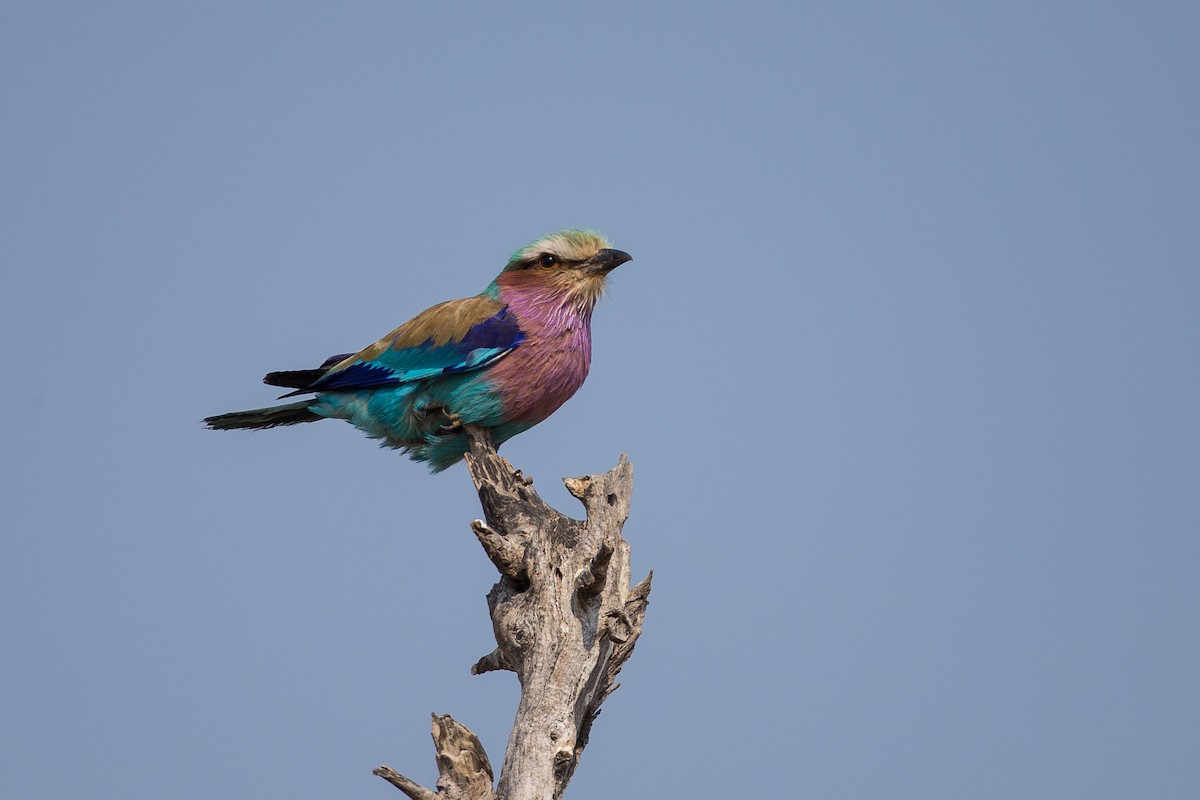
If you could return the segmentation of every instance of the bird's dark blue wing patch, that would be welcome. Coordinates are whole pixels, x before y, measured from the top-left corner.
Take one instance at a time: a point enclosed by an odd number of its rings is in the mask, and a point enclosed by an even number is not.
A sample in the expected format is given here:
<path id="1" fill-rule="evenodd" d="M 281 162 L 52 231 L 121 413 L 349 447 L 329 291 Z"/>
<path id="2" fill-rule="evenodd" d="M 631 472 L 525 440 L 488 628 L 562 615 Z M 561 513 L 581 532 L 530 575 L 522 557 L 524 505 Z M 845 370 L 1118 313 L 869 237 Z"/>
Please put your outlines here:
<path id="1" fill-rule="evenodd" d="M 464 352 L 480 349 L 512 349 L 525 338 L 514 316 L 509 310 L 508 306 L 504 306 L 491 316 L 473 325 L 456 345 Z"/>
<path id="2" fill-rule="evenodd" d="M 327 374 L 313 383 L 307 391 L 350 390 L 381 387 L 398 384 L 402 382 L 393 370 L 377 362 L 366 362 L 358 361 L 334 373 Z"/>

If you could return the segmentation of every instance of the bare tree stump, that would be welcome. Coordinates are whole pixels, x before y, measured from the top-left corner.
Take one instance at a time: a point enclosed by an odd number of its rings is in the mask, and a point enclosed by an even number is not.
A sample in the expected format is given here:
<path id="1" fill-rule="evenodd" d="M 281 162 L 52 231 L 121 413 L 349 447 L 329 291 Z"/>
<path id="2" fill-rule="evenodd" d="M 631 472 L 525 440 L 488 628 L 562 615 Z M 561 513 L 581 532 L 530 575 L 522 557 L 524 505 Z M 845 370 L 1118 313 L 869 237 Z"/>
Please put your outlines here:
<path id="1" fill-rule="evenodd" d="M 633 468 L 625 456 L 606 474 L 564 479 L 568 490 L 586 506 L 585 522 L 566 517 L 545 503 L 532 487 L 532 483 L 496 452 L 489 430 L 467 427 L 471 448 L 466 460 L 486 517 L 472 523 L 472 529 L 501 576 L 487 597 L 498 647 L 471 667 L 473 675 L 494 670 L 515 671 L 521 685 L 521 697 L 498 783 L 493 790 L 491 765 L 477 736 L 448 716 L 434 716 L 433 732 L 440 776 L 436 793 L 383 766 L 374 771 L 415 800 L 543 800 L 561 797 L 576 768 L 601 704 L 619 685 L 614 681 L 640 636 L 653 574 L 630 588 L 630 549 L 621 532 L 629 511 Z"/>

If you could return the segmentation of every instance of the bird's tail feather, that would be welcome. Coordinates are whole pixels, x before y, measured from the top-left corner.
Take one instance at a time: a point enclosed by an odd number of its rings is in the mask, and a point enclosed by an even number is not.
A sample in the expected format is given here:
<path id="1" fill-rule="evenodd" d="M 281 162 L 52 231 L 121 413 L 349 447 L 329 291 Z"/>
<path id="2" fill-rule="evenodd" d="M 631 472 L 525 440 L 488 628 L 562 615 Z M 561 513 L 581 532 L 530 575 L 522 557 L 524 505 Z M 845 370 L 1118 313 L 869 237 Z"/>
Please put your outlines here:
<path id="1" fill-rule="evenodd" d="M 264 429 L 315 421 L 324 418 L 308 409 L 312 400 L 307 400 L 284 405 L 223 414 L 205 418 L 204 423 L 209 429 L 216 430 L 251 429 Z"/>
<path id="2" fill-rule="evenodd" d="M 297 389 L 306 389 L 318 379 L 324 375 L 326 370 L 322 369 L 310 369 L 306 370 L 294 370 L 270 372 L 263 378 L 263 382 L 269 385 Z"/>
<path id="3" fill-rule="evenodd" d="M 302 390 L 307 389 L 327 372 L 333 366 L 349 358 L 354 354 L 343 353 L 329 357 L 316 369 L 294 370 L 277 371 L 268 373 L 263 380 L 266 384 L 276 386 Z"/>

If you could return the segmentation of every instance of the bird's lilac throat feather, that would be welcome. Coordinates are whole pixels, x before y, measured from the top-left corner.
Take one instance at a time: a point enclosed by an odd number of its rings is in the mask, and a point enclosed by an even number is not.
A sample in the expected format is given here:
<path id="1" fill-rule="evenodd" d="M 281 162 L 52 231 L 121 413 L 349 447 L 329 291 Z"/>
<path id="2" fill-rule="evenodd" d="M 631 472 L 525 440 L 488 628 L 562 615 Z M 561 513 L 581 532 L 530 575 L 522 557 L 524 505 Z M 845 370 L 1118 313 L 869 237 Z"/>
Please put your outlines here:
<path id="1" fill-rule="evenodd" d="M 500 297 L 519 320 L 526 339 L 510 355 L 491 368 L 489 376 L 503 391 L 505 414 L 511 421 L 533 426 L 550 416 L 581 387 L 588 374 L 591 358 L 591 316 L 594 303 L 568 290 L 549 292 L 544 284 L 519 280 L 500 280 Z"/>

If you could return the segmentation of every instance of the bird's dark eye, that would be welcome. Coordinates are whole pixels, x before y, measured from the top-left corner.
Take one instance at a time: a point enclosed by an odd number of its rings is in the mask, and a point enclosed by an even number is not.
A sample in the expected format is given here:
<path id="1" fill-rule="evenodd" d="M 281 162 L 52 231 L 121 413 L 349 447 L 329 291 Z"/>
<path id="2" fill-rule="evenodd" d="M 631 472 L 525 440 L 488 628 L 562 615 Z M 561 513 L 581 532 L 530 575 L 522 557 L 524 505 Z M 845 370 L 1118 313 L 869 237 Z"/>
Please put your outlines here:
<path id="1" fill-rule="evenodd" d="M 545 268 L 550 268 L 556 266 L 559 262 L 559 258 L 553 254 L 547 253 L 543 253 L 539 258 L 538 264 Z"/>

